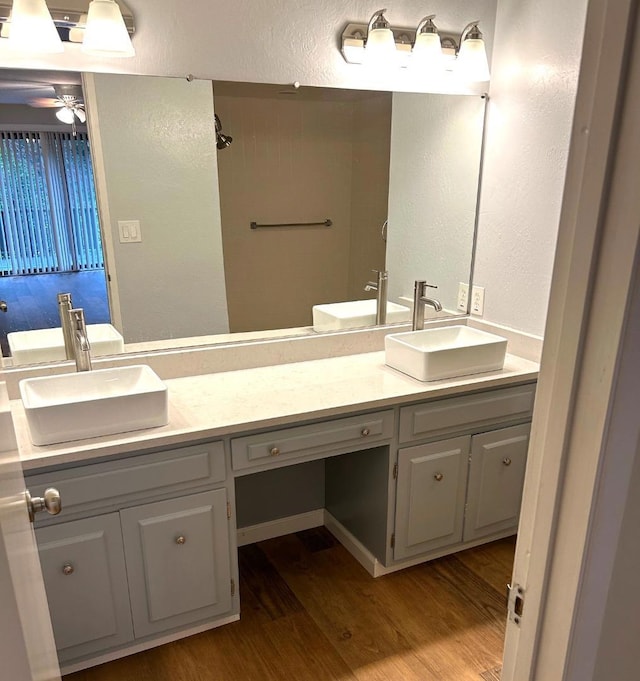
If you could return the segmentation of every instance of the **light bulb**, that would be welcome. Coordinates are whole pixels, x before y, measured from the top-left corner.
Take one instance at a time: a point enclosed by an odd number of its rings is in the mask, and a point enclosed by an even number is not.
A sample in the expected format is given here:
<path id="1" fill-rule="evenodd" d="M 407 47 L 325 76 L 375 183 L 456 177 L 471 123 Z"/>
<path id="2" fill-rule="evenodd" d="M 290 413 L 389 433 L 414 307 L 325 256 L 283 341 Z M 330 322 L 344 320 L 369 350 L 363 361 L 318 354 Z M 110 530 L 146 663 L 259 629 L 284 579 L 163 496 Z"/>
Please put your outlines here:
<path id="1" fill-rule="evenodd" d="M 8 44 L 11 49 L 25 51 L 45 53 L 63 52 L 63 45 L 46 4 L 45 0 L 13 0 L 10 29 L 8 40 Z"/>
<path id="2" fill-rule="evenodd" d="M 83 52 L 94 55 L 112 57 L 131 57 L 136 54 L 119 7 L 114 0 L 91 0 L 89 7 L 82 47 Z"/>
<path id="3" fill-rule="evenodd" d="M 393 32 L 387 28 L 378 28 L 370 31 L 367 38 L 365 49 L 365 63 L 380 66 L 393 65 L 397 57 L 396 48 Z"/>
<path id="4" fill-rule="evenodd" d="M 471 81 L 488 81 L 490 78 L 490 74 L 484 41 L 480 38 L 468 38 L 463 41 L 460 47 L 457 59 L 456 70 L 461 77 Z"/>
<path id="5" fill-rule="evenodd" d="M 62 122 L 66 124 L 72 124 L 74 121 L 74 114 L 72 109 L 66 106 L 62 107 L 55 114 L 58 119 Z"/>

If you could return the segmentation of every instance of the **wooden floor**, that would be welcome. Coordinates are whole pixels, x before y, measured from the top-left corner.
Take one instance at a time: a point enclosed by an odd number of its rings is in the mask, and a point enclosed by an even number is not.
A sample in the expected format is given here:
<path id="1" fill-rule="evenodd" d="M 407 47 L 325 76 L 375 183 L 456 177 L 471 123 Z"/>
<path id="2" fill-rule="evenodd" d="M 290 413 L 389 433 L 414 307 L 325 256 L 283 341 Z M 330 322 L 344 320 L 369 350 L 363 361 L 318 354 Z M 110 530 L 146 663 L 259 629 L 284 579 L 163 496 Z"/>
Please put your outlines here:
<path id="1" fill-rule="evenodd" d="M 142 653 L 65 677 L 65 681 L 331 681 L 477 681 L 499 679 L 506 614 L 505 585 L 510 579 L 515 540 L 503 540 L 373 580 L 328 532 L 321 528 L 240 548 L 241 621 Z"/>

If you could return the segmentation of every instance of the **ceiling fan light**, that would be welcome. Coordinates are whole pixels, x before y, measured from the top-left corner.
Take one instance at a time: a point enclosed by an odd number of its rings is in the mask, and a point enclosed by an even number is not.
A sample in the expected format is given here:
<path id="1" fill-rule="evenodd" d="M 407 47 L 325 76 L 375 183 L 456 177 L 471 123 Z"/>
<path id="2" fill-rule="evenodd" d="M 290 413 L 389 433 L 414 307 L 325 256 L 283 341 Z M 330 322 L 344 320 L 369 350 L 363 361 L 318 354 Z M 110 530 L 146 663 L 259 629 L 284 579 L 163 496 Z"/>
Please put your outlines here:
<path id="1" fill-rule="evenodd" d="M 75 107 L 73 111 L 78 119 L 82 124 L 86 123 L 86 113 L 83 108 Z"/>
<path id="2" fill-rule="evenodd" d="M 45 0 L 13 0 L 9 31 L 8 44 L 11 49 L 15 50 L 44 53 L 50 53 L 63 52 L 63 45 L 46 4 Z"/>
<path id="3" fill-rule="evenodd" d="M 82 47 L 82 51 L 91 55 L 111 57 L 134 57 L 135 52 L 120 9 L 114 0 L 93 0 L 90 3 Z"/>
<path id="4" fill-rule="evenodd" d="M 58 119 L 63 123 L 68 124 L 72 124 L 74 121 L 74 113 L 72 108 L 65 106 L 58 110 L 55 114 Z"/>

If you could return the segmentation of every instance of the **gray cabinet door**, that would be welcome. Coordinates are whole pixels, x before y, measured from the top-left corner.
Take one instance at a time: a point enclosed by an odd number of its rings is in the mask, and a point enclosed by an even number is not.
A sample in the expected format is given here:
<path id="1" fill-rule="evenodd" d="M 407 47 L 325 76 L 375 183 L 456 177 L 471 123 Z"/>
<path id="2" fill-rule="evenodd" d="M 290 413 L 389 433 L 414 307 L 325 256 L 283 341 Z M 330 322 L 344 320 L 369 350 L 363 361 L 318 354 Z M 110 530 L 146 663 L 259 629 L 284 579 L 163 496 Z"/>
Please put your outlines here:
<path id="1" fill-rule="evenodd" d="M 127 584 L 127 580 L 118 512 L 107 515 L 55 525 L 37 530 L 36 535 L 58 653 L 62 662 L 125 643 L 133 639 Z"/>
<path id="2" fill-rule="evenodd" d="M 429 444 L 399 449 L 396 512 L 396 532 L 394 554 L 396 560 L 418 555 L 461 541 L 470 443 L 470 437 L 466 436 Z"/>
<path id="3" fill-rule="evenodd" d="M 217 490 L 122 510 L 121 517 L 135 635 L 139 638 L 222 614 L 230 610 L 232 606 L 229 537 L 226 489 Z"/>
<path id="4" fill-rule="evenodd" d="M 464 540 L 468 541 L 500 532 L 517 529 L 524 479 L 529 438 L 530 424 L 517 426 L 477 435 L 472 438 L 470 472 L 464 534 Z"/>

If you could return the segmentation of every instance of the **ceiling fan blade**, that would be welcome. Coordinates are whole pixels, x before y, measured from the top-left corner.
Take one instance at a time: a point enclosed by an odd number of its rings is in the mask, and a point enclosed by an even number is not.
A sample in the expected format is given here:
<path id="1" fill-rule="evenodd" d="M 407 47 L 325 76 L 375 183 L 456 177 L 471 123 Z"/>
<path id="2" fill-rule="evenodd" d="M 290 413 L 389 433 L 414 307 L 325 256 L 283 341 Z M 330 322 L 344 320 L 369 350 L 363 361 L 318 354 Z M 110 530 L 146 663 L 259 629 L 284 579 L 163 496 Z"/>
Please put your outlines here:
<path id="1" fill-rule="evenodd" d="M 50 97 L 40 97 L 28 100 L 28 105 L 35 108 L 61 108 L 65 104 L 58 99 Z"/>

